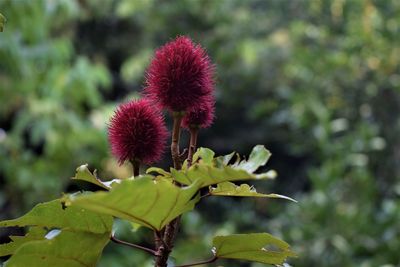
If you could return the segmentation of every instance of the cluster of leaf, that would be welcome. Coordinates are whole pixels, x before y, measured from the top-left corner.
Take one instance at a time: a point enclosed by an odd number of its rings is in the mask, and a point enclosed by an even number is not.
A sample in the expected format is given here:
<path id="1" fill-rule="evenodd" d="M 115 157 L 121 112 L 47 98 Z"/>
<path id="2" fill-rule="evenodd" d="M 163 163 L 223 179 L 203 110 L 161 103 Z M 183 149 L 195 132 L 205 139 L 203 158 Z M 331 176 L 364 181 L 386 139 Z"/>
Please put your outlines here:
<path id="1" fill-rule="evenodd" d="M 17 219 L 0 222 L 0 227 L 18 226 L 30 228 L 25 236 L 11 236 L 11 242 L 0 245 L 0 256 L 13 255 L 4 266 L 95 266 L 103 249 L 110 239 L 112 227 L 113 218 L 119 218 L 155 231 L 160 231 L 174 219 L 193 209 L 202 197 L 209 196 L 258 197 L 293 199 L 275 194 L 260 194 L 247 184 L 236 186 L 233 182 L 241 180 L 267 179 L 274 177 L 269 173 L 254 174 L 259 167 L 265 165 L 270 156 L 270 152 L 260 145 L 255 147 L 247 160 L 240 160 L 239 155 L 233 164 L 229 164 L 235 153 L 214 158 L 214 152 L 209 149 L 201 148 L 194 154 L 194 164 L 188 168 L 186 161 L 182 170 L 176 170 L 172 168 L 170 173 L 158 168 L 149 168 L 147 172 L 156 172 L 160 175 L 154 176 L 148 174 L 121 180 L 116 179 L 109 182 L 103 182 L 84 165 L 79 167 L 74 179 L 91 183 L 104 190 L 93 192 L 85 192 L 67 195 L 60 199 L 38 205 L 25 215 Z M 295 256 L 288 244 L 266 233 L 255 233 L 220 236 L 214 237 L 212 251 L 216 260 L 224 258 L 253 261 L 268 264 L 283 264 L 287 258 Z M 201 196 L 201 189 L 209 187 L 206 195 Z M 176 183 L 183 184 L 183 188 Z"/>

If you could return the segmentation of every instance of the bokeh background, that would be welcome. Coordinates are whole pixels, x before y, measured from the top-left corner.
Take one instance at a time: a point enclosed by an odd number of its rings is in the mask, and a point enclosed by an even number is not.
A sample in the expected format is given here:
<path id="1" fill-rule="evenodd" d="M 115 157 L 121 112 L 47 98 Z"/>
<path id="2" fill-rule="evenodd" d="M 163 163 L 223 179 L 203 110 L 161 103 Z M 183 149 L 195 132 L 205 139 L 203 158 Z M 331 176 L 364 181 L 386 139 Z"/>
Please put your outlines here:
<path id="1" fill-rule="evenodd" d="M 275 181 L 256 183 L 258 191 L 285 194 L 299 200 L 298 204 L 279 200 L 212 198 L 202 201 L 197 210 L 185 216 L 181 234 L 173 255 L 178 264 L 209 257 L 212 236 L 216 234 L 266 231 L 285 239 L 300 256 L 288 262 L 294 266 L 329 266 L 394 267 L 400 265 L 400 0 L 220 0 L 0 0 L 0 11 L 8 20 L 4 32 L 0 33 L 0 219 L 17 217 L 32 208 L 34 204 L 55 198 L 79 187 L 69 181 L 77 166 L 87 163 L 104 178 L 125 177 L 130 174 L 127 166 L 119 167 L 110 155 L 107 142 L 106 123 L 117 104 L 137 96 L 142 89 L 144 72 L 155 49 L 178 35 L 187 34 L 205 47 L 217 66 L 216 120 L 213 127 L 200 133 L 200 145 L 210 147 L 219 154 L 234 151 L 247 155 L 254 144 L 265 144 L 273 154 L 268 166 L 280 174 Z M 151 261 L 145 253 L 109 244 L 98 266 L 151 266 Z M 152 234 L 143 228 L 133 232 L 127 223 L 117 222 L 116 227 L 120 238 L 150 246 Z M 212 266 L 263 266 L 258 264 L 220 261 Z M 1 242 L 8 242 L 7 235 L 17 229 L 0 229 Z M 167 158 L 160 166 L 167 167 L 170 162 Z"/>

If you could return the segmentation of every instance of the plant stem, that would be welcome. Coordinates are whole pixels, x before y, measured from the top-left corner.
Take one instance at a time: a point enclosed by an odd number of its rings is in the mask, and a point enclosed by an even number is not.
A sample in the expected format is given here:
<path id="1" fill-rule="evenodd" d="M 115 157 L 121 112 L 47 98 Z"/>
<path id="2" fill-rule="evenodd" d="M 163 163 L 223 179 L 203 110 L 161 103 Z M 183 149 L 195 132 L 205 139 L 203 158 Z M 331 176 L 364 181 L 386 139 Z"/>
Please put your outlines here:
<path id="1" fill-rule="evenodd" d="M 203 261 L 189 264 L 182 265 L 176 266 L 174 267 L 187 267 L 199 265 L 211 263 L 215 262 L 218 258 L 219 257 L 215 256 L 213 257 L 208 260 Z"/>
<path id="2" fill-rule="evenodd" d="M 164 241 L 166 245 L 168 250 L 168 254 L 170 253 L 173 247 L 176 236 L 180 225 L 181 216 L 179 216 L 173 220 L 166 226 L 164 236 Z"/>
<path id="3" fill-rule="evenodd" d="M 165 244 L 164 243 L 163 237 L 164 235 L 164 231 L 154 231 L 154 236 L 155 246 L 157 250 L 161 245 Z M 164 229 L 165 231 L 165 228 Z"/>
<path id="4" fill-rule="evenodd" d="M 190 141 L 188 155 L 187 159 L 188 165 L 189 168 L 192 165 L 193 155 L 195 152 L 197 145 L 198 132 L 198 128 L 191 127 L 190 130 Z"/>
<path id="5" fill-rule="evenodd" d="M 204 199 L 203 198 L 211 196 L 211 193 L 209 192 L 205 194 L 200 197 L 200 199 Z"/>
<path id="6" fill-rule="evenodd" d="M 156 251 L 152 249 L 148 248 L 135 244 L 131 243 L 118 239 L 113 235 L 111 235 L 110 240 L 118 244 L 119 244 L 135 248 L 142 250 L 149 253 L 153 255 L 156 255 Z"/>
<path id="7" fill-rule="evenodd" d="M 155 241 L 157 248 L 155 263 L 155 267 L 166 267 L 169 255 L 172 249 L 180 222 L 180 215 L 168 224 L 166 226 L 164 230 L 159 233 L 165 233 L 161 236 L 161 240 L 157 235 Z M 182 161 L 180 156 L 179 147 L 181 124 L 183 116 L 183 112 L 174 112 L 173 117 L 174 121 L 173 122 L 172 138 L 171 147 L 171 155 L 173 160 L 174 168 L 180 170 L 182 166 Z"/>
<path id="8" fill-rule="evenodd" d="M 178 170 L 181 169 L 182 164 L 180 159 L 179 146 L 181 123 L 183 118 L 183 114 L 182 113 L 174 112 L 173 117 L 174 118 L 173 123 L 172 138 L 171 149 L 171 153 L 174 165 L 174 168 Z"/>
<path id="9" fill-rule="evenodd" d="M 140 165 L 140 161 L 135 159 L 131 160 L 130 161 L 131 165 L 132 163 L 132 167 L 133 175 L 134 177 L 139 176 Z"/>

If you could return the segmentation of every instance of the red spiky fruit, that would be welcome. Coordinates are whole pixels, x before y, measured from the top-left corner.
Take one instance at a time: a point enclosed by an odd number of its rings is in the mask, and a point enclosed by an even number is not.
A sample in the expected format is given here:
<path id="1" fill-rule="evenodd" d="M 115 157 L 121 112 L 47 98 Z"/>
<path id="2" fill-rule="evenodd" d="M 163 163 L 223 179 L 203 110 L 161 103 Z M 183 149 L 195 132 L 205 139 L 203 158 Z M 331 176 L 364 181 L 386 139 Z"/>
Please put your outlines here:
<path id="1" fill-rule="evenodd" d="M 197 106 L 185 114 L 185 115 L 182 121 L 182 125 L 183 127 L 188 129 L 193 128 L 205 128 L 209 127 L 212 123 L 214 118 L 214 105 L 215 103 L 213 98 L 211 97 L 205 97 L 207 98 L 201 100 Z"/>
<path id="2" fill-rule="evenodd" d="M 214 82 L 213 78 L 214 72 L 214 67 L 211 62 L 209 57 L 203 48 L 199 44 L 194 44 L 190 38 L 184 36 L 180 36 L 158 49 L 153 58 L 147 71 L 146 80 L 146 87 L 144 93 L 163 108 L 176 112 L 187 111 L 196 106 L 199 99 L 212 93 L 214 89 Z"/>
<path id="3" fill-rule="evenodd" d="M 168 136 L 168 132 L 163 118 L 158 109 L 154 107 L 151 102 L 145 99 L 135 100 L 120 105 L 116 110 L 110 121 L 108 128 L 108 136 L 111 147 L 112 154 L 118 159 L 119 165 L 127 160 L 131 161 L 136 160 L 146 164 L 150 164 L 159 160 L 165 149 L 166 140 Z"/>

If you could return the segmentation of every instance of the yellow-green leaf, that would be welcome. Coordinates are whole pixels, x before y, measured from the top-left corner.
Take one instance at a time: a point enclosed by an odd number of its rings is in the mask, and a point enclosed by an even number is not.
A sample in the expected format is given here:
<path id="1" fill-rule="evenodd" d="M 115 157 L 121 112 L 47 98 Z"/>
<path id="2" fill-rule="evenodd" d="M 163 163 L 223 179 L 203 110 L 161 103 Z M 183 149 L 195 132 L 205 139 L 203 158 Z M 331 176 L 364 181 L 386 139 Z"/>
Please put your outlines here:
<path id="1" fill-rule="evenodd" d="M 27 226 L 37 226 L 49 228 L 66 228 L 81 231 L 85 231 L 95 233 L 103 233 L 110 232 L 112 228 L 113 220 L 111 216 L 98 214 L 91 211 L 76 207 L 63 207 L 61 200 L 55 200 L 48 202 L 39 204 L 34 207 L 31 211 L 19 218 L 0 222 L 0 227 L 18 226 L 22 227 Z"/>
<path id="2" fill-rule="evenodd" d="M 255 172 L 259 167 L 264 166 L 267 162 L 271 155 L 271 153 L 262 145 L 258 145 L 253 148 L 248 160 L 243 160 L 237 164 L 236 168 L 240 169 L 245 170 L 251 173 Z"/>
<path id="3" fill-rule="evenodd" d="M 215 153 L 210 149 L 201 147 L 200 146 L 193 156 L 193 162 L 197 162 L 201 157 L 202 163 L 207 164 L 212 164 L 212 162 L 214 158 Z"/>
<path id="4" fill-rule="evenodd" d="M 238 186 L 233 183 L 229 182 L 225 182 L 217 184 L 217 187 L 210 187 L 209 190 L 210 195 L 217 196 L 222 196 L 245 197 L 256 197 L 277 198 L 286 199 L 294 202 L 298 202 L 297 201 L 289 197 L 282 195 L 271 193 L 273 194 L 266 194 L 258 193 L 254 187 L 247 184 L 242 184 Z"/>
<path id="5" fill-rule="evenodd" d="M 166 171 L 161 168 L 155 167 L 151 167 L 146 170 L 146 174 L 155 173 L 159 175 L 161 176 L 159 177 L 166 177 L 171 176 L 168 174 L 170 173 Z"/>
<path id="6" fill-rule="evenodd" d="M 252 234 L 240 234 L 225 236 L 218 236 L 213 239 L 213 250 L 216 257 L 221 258 L 244 260 L 258 262 L 268 264 L 283 264 L 288 257 L 296 257 L 296 254 L 290 250 L 289 244 L 267 233 L 256 233 Z"/>
<path id="7" fill-rule="evenodd" d="M 31 241 L 42 240 L 44 239 L 47 232 L 46 230 L 40 227 L 31 227 L 28 233 L 24 236 L 10 236 L 11 242 L 3 244 L 0 244 L 0 257 L 10 255 L 14 253 L 19 247 L 26 243 Z"/>
<path id="8" fill-rule="evenodd" d="M 0 222 L 0 226 L 4 227 L 13 226 L 32 226 L 26 236 L 16 237 L 11 237 L 12 242 L 0 246 L 0 255 L 6 255 L 13 254 L 11 258 L 5 265 L 14 267 L 25 266 L 35 267 L 66 266 L 95 266 L 103 248 L 109 240 L 113 222 L 112 216 L 99 214 L 84 209 L 79 207 L 65 207 L 60 199 L 49 202 L 36 205 L 31 211 L 19 218 Z"/>
<path id="9" fill-rule="evenodd" d="M 229 161 L 233 158 L 234 153 L 214 158 L 214 152 L 206 148 L 199 148 L 193 158 L 194 165 L 187 169 L 178 170 L 171 168 L 168 174 L 163 173 L 163 177 L 168 179 L 172 178 L 182 184 L 189 185 L 197 181 L 199 182 L 201 187 L 203 187 L 229 181 L 233 181 L 257 179 L 274 179 L 276 176 L 276 172 L 272 170 L 267 172 L 258 174 L 254 173 L 259 167 L 265 165 L 271 154 L 264 146 L 260 145 L 254 147 L 248 160 L 240 160 L 240 157 L 233 165 L 228 165 Z"/>
<path id="10" fill-rule="evenodd" d="M 74 180 L 80 180 L 94 184 L 107 190 L 109 190 L 112 186 L 114 184 L 120 183 L 120 179 L 115 179 L 111 181 L 105 182 L 101 181 L 96 174 L 96 170 L 93 174 L 88 168 L 87 164 L 84 165 L 82 165 L 76 169 L 76 173 L 74 177 L 71 178 Z"/>
<path id="11" fill-rule="evenodd" d="M 228 165 L 228 164 L 233 157 L 234 157 L 235 153 L 236 152 L 233 152 L 224 156 L 222 156 L 222 164 L 227 165 Z"/>
<path id="12" fill-rule="evenodd" d="M 187 185 L 191 184 L 197 180 L 200 182 L 202 187 L 204 187 L 215 184 L 228 181 L 236 181 L 258 179 L 272 179 L 275 177 L 274 173 L 270 171 L 265 173 L 259 174 L 250 173 L 244 170 L 238 169 L 233 168 L 229 166 L 225 166 L 218 168 L 213 166 L 209 166 L 200 164 L 195 164 L 186 171 L 179 171 L 172 169 L 171 174 L 174 179 L 179 182 Z"/>
<path id="13" fill-rule="evenodd" d="M 175 185 L 170 181 L 166 179 L 154 180 L 152 176 L 147 175 L 132 179 L 125 180 L 115 186 L 108 192 L 99 192 L 77 196 L 72 196 L 67 200 L 66 204 L 75 207 L 80 207 L 100 213 L 110 215 L 136 223 L 155 230 L 160 230 L 171 221 L 183 213 L 193 209 L 195 204 L 199 199 L 197 192 L 199 188 L 198 183 L 182 188 Z"/>
<path id="14" fill-rule="evenodd" d="M 57 266 L 80 267 L 95 267 L 103 249 L 109 241 L 109 233 L 97 234 L 89 232 L 62 230 L 60 234 L 51 239 L 46 239 L 38 241 L 32 241 L 24 244 L 16 250 L 14 255 L 6 262 L 5 267 L 20 267 L 24 266 L 35 267 L 53 267 Z"/>

